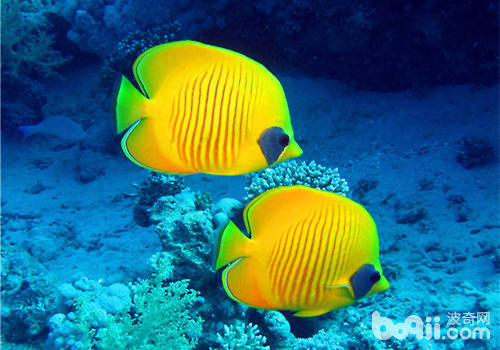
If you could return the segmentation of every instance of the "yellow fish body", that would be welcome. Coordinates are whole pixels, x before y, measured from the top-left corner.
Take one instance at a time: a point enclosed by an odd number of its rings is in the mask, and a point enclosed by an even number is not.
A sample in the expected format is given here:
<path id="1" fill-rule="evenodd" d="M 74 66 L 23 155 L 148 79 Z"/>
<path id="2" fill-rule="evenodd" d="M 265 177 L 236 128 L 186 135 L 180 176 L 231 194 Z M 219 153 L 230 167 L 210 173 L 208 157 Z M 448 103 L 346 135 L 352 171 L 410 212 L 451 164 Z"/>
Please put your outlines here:
<path id="1" fill-rule="evenodd" d="M 122 140 L 122 149 L 129 159 L 142 167 L 161 172 L 177 174 L 205 173 L 223 175 L 235 175 L 257 171 L 273 164 L 301 155 L 302 151 L 295 140 L 285 95 L 281 84 L 264 66 L 241 54 L 229 50 L 192 41 L 179 41 L 156 46 L 146 51 L 138 57 L 133 66 L 134 75 L 142 94 L 123 76 L 117 93 L 115 110 L 117 133 L 127 130 Z"/>
<path id="2" fill-rule="evenodd" d="M 389 288 L 389 283 L 383 275 L 379 259 L 378 235 L 373 219 L 362 206 L 340 195 L 303 186 L 276 187 L 253 199 L 246 207 L 243 214 L 246 228 L 251 238 L 246 236 L 230 221 L 220 234 L 216 253 L 216 270 L 230 263 L 222 273 L 223 287 L 232 299 L 255 308 L 290 310 L 296 311 L 295 316 L 306 317 L 317 316 L 353 303 L 357 300 Z"/>

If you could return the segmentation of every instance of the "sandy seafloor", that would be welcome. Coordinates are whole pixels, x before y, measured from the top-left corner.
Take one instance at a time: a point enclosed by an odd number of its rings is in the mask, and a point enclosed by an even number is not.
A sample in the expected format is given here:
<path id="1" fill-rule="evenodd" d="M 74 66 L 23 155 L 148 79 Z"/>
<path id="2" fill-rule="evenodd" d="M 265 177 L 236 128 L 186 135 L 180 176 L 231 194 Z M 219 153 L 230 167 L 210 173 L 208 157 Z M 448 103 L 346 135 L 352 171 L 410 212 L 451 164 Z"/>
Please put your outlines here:
<path id="1" fill-rule="evenodd" d="M 296 136 L 304 151 L 302 160 L 313 160 L 330 167 L 339 167 L 340 174 L 348 180 L 353 198 L 362 202 L 373 216 L 379 228 L 382 266 L 392 273 L 390 293 L 398 296 L 414 307 L 414 313 L 420 316 L 439 316 L 445 320 L 448 312 L 477 312 L 480 309 L 470 294 L 481 293 L 489 296 L 492 337 L 499 337 L 498 326 L 500 324 L 498 262 L 499 231 L 499 162 L 467 170 L 456 161 L 460 141 L 466 135 L 489 139 L 498 153 L 499 109 L 498 107 L 499 87 L 462 86 L 442 86 L 394 93 L 358 91 L 340 82 L 302 77 L 278 76 L 284 85 Z M 141 275 L 147 267 L 148 257 L 162 249 L 153 227 L 143 228 L 133 222 L 134 184 L 141 184 L 149 172 L 134 165 L 120 153 L 117 156 L 102 151 L 102 146 L 93 151 L 87 149 L 83 156 L 76 145 L 60 140 L 57 137 L 38 135 L 23 141 L 20 135 L 2 135 L 2 214 L 5 219 L 1 235 L 21 244 L 62 283 L 80 275 L 106 283 L 127 282 Z M 66 79 L 47 82 L 48 104 L 44 107 L 44 115 L 62 114 L 81 122 L 89 136 L 112 135 L 112 113 L 103 107 L 102 101 L 109 98 L 98 97 L 97 76 L 93 67 L 66 75 Z M 193 190 L 209 191 L 215 201 L 224 197 L 244 198 L 245 177 L 189 176 L 184 179 Z M 102 170 L 94 181 L 84 184 L 77 180 L 80 165 L 94 165 Z M 359 180 L 373 181 L 374 188 L 366 192 L 359 191 Z M 418 214 L 415 223 L 402 224 L 396 221 L 407 215 Z M 449 198 L 455 195 L 463 196 L 464 201 L 458 204 Z M 484 344 L 469 342 L 467 347 L 482 348 Z M 365 312 L 376 310 L 376 304 L 371 304 Z M 457 222 L 457 215 L 466 221 Z M 405 313 L 413 307 L 404 306 Z"/>

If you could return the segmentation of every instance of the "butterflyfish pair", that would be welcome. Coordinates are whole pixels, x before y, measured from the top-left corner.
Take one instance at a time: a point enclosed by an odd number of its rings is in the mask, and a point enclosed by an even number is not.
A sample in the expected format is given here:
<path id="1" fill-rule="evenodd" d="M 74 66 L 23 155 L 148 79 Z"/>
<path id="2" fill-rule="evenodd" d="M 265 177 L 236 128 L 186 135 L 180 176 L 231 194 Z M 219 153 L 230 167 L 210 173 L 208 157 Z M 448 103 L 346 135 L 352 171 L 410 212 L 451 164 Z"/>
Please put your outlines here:
<path id="1" fill-rule="evenodd" d="M 248 306 L 271 310 L 293 310 L 295 316 L 306 317 L 318 316 L 389 288 L 389 284 L 383 273 L 379 259 L 379 246 L 376 226 L 370 214 L 359 204 L 341 195 L 298 185 L 271 189 L 252 200 L 244 209 L 244 222 L 250 237 L 246 237 L 231 220 L 222 231 L 218 240 L 215 268 L 218 269 L 228 264 L 222 274 L 223 286 L 229 297 Z"/>
<path id="2" fill-rule="evenodd" d="M 179 41 L 156 46 L 142 53 L 134 62 L 133 71 L 140 93 L 127 78 L 122 77 L 117 93 L 115 111 L 117 133 L 127 130 L 121 141 L 123 151 L 130 160 L 140 166 L 159 172 L 178 174 L 204 173 L 222 175 L 234 175 L 254 172 L 302 154 L 302 150 L 295 140 L 286 98 L 279 80 L 261 64 L 243 55 L 230 50 L 192 41 Z"/>

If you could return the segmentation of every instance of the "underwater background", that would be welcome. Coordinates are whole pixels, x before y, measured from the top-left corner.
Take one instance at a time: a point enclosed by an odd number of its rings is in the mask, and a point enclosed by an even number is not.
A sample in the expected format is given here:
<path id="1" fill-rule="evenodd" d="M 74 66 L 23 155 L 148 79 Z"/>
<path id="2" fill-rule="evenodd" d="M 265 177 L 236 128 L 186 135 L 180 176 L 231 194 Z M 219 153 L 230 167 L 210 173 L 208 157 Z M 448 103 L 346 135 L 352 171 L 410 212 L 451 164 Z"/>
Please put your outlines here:
<path id="1" fill-rule="evenodd" d="M 296 0 L 217 1 L 63 0 L 2 0 L 1 15 L 2 80 L 1 249 L 1 344 L 6 349 L 498 349 L 500 345 L 499 96 L 499 1 L 448 1 Z M 156 174 L 135 165 L 125 157 L 114 129 L 113 103 L 116 84 L 121 74 L 131 78 L 134 59 L 147 48 L 186 38 L 238 51 L 265 65 L 281 81 L 286 94 L 296 138 L 305 153 L 299 158 L 247 176 L 188 175 L 184 177 Z M 252 309 L 230 300 L 222 287 L 221 274 L 212 267 L 218 233 L 229 218 L 241 221 L 241 212 L 248 200 L 264 190 L 286 183 L 290 177 L 309 185 L 341 193 L 362 204 L 372 214 L 379 231 L 381 263 L 391 289 L 316 318 L 297 318 L 286 312 Z M 425 327 L 424 337 L 396 333 L 411 315 L 419 316 Z M 382 322 L 394 335 L 383 341 L 375 336 Z"/>

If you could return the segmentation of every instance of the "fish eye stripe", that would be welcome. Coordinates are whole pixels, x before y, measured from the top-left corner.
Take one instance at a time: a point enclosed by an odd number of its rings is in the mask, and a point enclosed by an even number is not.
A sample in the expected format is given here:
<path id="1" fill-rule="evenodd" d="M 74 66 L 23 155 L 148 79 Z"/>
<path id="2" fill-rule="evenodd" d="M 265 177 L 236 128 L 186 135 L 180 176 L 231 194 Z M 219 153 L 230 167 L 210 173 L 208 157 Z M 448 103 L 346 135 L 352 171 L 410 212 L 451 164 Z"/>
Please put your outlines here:
<path id="1" fill-rule="evenodd" d="M 271 165 L 277 161 L 290 141 L 289 137 L 284 131 L 281 127 L 276 126 L 272 126 L 263 131 L 258 139 L 258 143 L 265 158 L 268 165 Z"/>

